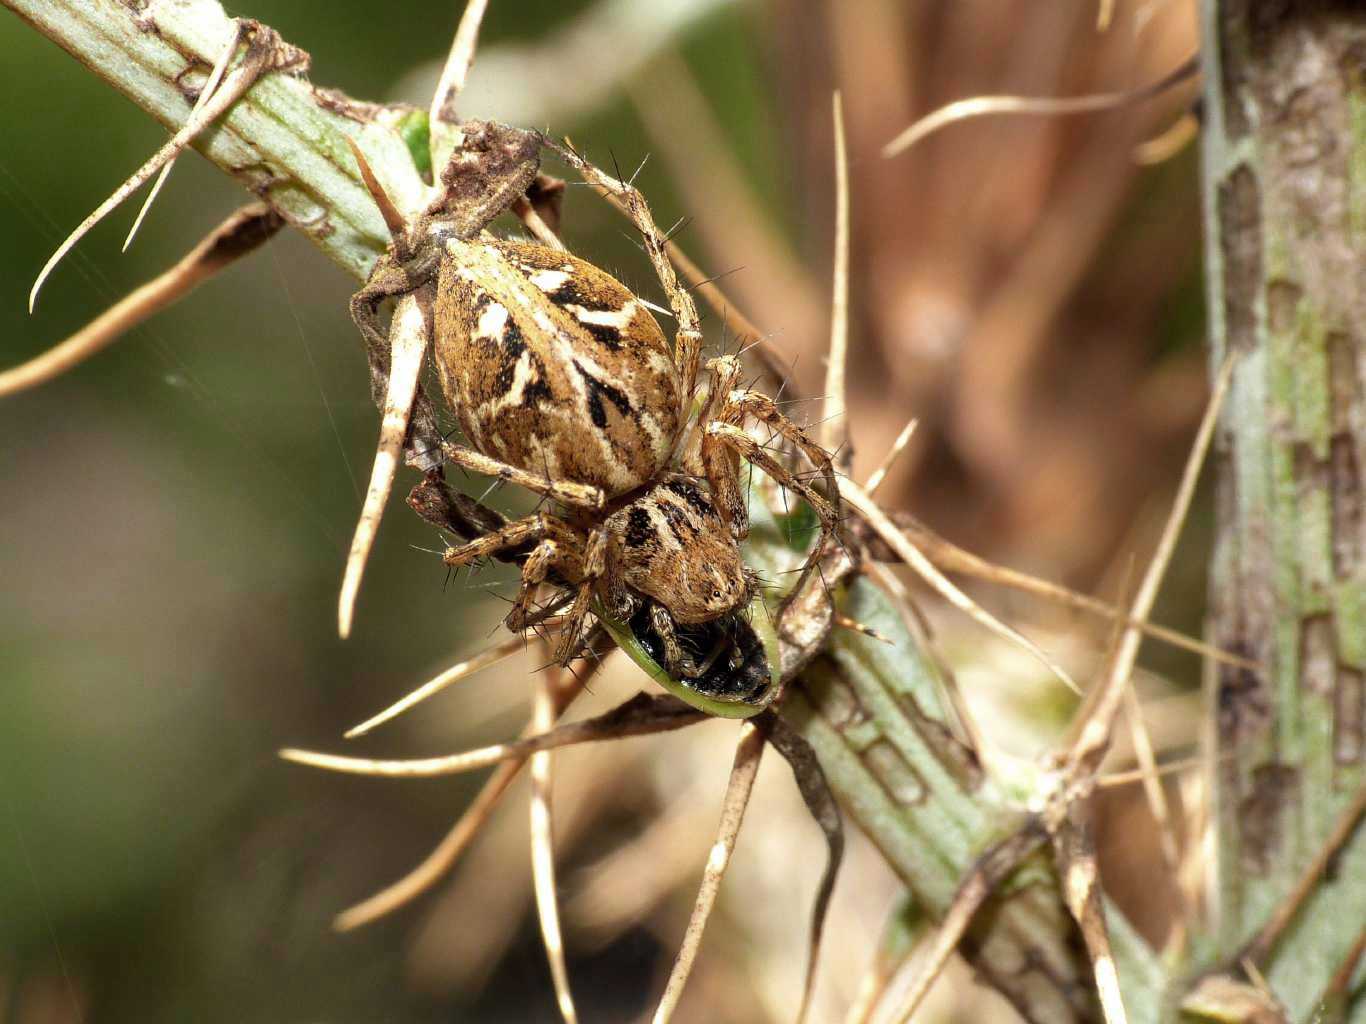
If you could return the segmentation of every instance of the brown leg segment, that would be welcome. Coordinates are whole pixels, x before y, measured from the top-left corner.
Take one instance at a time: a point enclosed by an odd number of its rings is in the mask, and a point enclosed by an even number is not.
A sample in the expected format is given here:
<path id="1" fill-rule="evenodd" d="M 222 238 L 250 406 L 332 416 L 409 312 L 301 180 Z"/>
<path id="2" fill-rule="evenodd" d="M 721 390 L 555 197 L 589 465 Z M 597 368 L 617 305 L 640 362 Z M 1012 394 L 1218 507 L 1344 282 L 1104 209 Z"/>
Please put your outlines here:
<path id="1" fill-rule="evenodd" d="M 695 678 L 703 674 L 704 666 L 699 664 L 682 649 L 675 632 L 673 618 L 665 607 L 657 603 L 652 603 L 650 610 L 651 623 L 663 647 L 665 662 L 664 667 L 674 679 Z"/>
<path id="2" fill-rule="evenodd" d="M 682 398 L 686 415 L 696 386 L 702 338 L 699 317 L 690 293 L 680 285 L 666 250 L 666 239 L 655 223 L 644 197 L 631 185 L 605 174 L 572 149 L 549 138 L 543 138 L 543 143 L 555 152 L 587 182 L 600 190 L 622 207 L 641 233 L 645 249 L 673 311 L 678 327 L 675 337 L 675 362 L 683 377 L 684 387 Z"/>
<path id="3" fill-rule="evenodd" d="M 718 421 L 707 424 L 703 438 L 703 458 L 710 486 L 722 514 L 732 516 L 732 532 L 741 538 L 748 533 L 748 520 L 731 456 L 732 451 L 761 469 L 781 485 L 798 493 L 815 511 L 821 522 L 821 536 L 802 567 L 801 574 L 791 594 L 799 593 L 814 570 L 826 540 L 834 535 L 838 522 L 838 509 L 779 462 L 749 434 L 734 424 Z M 838 502 L 838 490 L 833 488 L 833 471 L 823 451 L 801 433 L 800 429 L 783 418 L 794 433 L 801 435 L 801 440 L 793 439 L 806 451 L 803 440 L 822 457 L 824 474 Z"/>
<path id="4" fill-rule="evenodd" d="M 441 451 L 448 461 L 468 470 L 510 482 L 569 506 L 596 510 L 603 506 L 605 498 L 601 489 L 588 485 L 566 481 L 554 481 L 500 461 L 466 446 L 443 441 Z"/>

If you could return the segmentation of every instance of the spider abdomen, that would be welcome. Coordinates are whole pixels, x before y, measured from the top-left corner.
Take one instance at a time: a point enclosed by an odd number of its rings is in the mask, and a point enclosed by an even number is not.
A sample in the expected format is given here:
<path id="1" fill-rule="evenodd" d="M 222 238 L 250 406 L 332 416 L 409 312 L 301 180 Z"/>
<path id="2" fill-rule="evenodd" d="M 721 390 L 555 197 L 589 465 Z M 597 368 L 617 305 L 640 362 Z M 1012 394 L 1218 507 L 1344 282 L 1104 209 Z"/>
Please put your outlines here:
<path id="1" fill-rule="evenodd" d="M 646 485 L 667 465 L 682 424 L 682 380 L 667 339 L 643 303 L 611 275 L 576 257 L 541 245 L 512 241 L 447 241 L 449 259 L 442 261 L 434 307 L 434 358 L 442 387 L 471 445 L 485 454 L 532 473 L 600 488 L 609 497 Z"/>

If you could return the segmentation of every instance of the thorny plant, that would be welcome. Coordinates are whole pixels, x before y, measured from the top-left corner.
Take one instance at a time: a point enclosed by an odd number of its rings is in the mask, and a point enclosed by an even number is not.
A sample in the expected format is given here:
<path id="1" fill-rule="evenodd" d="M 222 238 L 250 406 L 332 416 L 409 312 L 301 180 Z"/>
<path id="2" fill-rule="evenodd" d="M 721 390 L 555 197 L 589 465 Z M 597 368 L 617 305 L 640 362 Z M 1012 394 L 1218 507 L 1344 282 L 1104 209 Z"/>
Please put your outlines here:
<path id="1" fill-rule="evenodd" d="M 728 449 L 693 463 L 728 500 L 733 527 L 738 493 L 729 454 L 738 451 L 812 504 L 822 523 L 817 540 L 796 551 L 774 534 L 770 484 L 755 478 L 757 538 L 765 543 L 778 571 L 797 569 L 771 659 L 775 680 L 805 688 L 801 670 L 826 650 L 832 625 L 884 639 L 841 612 L 847 588 L 862 574 L 886 583 L 882 562 L 905 562 L 954 605 L 1051 665 L 1038 648 L 984 612 L 944 577 L 922 548 L 953 569 L 1029 589 L 1112 618 L 1118 630 L 1107 672 L 1087 696 L 1070 742 L 1008 831 L 978 857 L 958 888 L 914 984 L 895 998 L 898 1018 L 908 1018 L 983 903 L 1036 849 L 1049 844 L 1057 861 L 1065 901 L 1085 937 L 1103 1012 L 1110 1022 L 1126 1019 L 1096 875 L 1088 805 L 1117 717 L 1131 696 L 1126 686 L 1143 631 L 1195 648 L 1213 659 L 1242 660 L 1151 627 L 1145 621 L 1186 509 L 1228 374 L 1224 368 L 1160 546 L 1127 612 L 980 562 L 913 522 L 884 512 L 872 497 L 914 423 L 864 485 L 831 479 L 825 450 L 848 452 L 843 375 L 847 349 L 848 189 L 840 107 L 835 97 L 837 240 L 833 322 L 822 448 L 754 398 L 731 400 L 738 364 L 721 361 L 700 424 L 719 423 Z M 675 697 L 639 696 L 597 719 L 553 727 L 617 642 L 675 694 L 691 690 L 685 677 L 702 675 L 670 649 L 668 626 L 650 619 L 656 635 L 603 615 L 613 632 L 580 628 L 595 591 L 586 548 L 577 572 L 566 572 L 543 550 L 551 529 L 511 529 L 499 514 L 445 484 L 440 457 L 520 483 L 571 505 L 598 507 L 604 498 L 522 467 L 502 468 L 455 450 L 440 436 L 418 380 L 429 334 L 422 291 L 434 268 L 411 274 L 414 262 L 429 259 L 409 234 L 408 224 L 430 227 L 432 191 L 385 188 L 352 142 L 363 176 L 393 235 L 394 247 L 355 305 L 366 336 L 375 396 L 384 413 L 374 471 L 342 591 L 340 625 L 346 633 L 366 556 L 401 455 L 426 473 L 408 501 L 421 516 L 467 543 L 450 562 L 460 564 L 484 535 L 499 539 L 473 553 L 506 556 L 524 567 L 515 627 L 539 626 L 561 639 L 554 661 L 585 655 L 576 673 L 546 668 L 537 692 L 536 712 L 521 740 L 457 755 L 414 761 L 377 761 L 285 750 L 285 758 L 332 769 L 390 776 L 434 775 L 499 765 L 475 802 L 437 850 L 408 877 L 337 919 L 343 929 L 374 919 L 431 887 L 473 838 L 523 763 L 533 761 L 533 858 L 542 923 L 562 1014 L 574 1020 L 554 897 L 545 752 L 555 747 L 681 728 L 705 719 L 714 706 L 689 707 Z M 510 206 L 540 241 L 553 247 L 557 186 L 523 156 L 497 173 L 460 174 L 489 151 L 489 133 L 539 147 L 542 138 L 499 126 L 460 124 L 452 111 L 474 52 L 484 5 L 476 0 L 466 10 L 429 116 L 434 166 L 451 169 L 442 182 L 476 211 L 451 234 L 459 242 L 475 238 L 493 214 Z M 743 723 L 718 836 L 685 938 L 655 1018 L 667 1020 L 679 999 L 735 841 L 763 748 L 771 742 L 791 763 L 803 795 L 827 838 L 831 858 L 816 901 L 802 1013 L 808 1005 L 822 922 L 843 845 L 838 809 L 812 749 L 776 703 Z M 167 274 L 134 293 L 85 330 L 32 363 L 0 375 L 0 394 L 41 383 L 103 346 L 278 230 L 283 218 L 259 204 L 238 213 Z M 159 169 L 164 177 L 174 156 L 267 73 L 300 70 L 305 59 L 262 25 L 238 21 L 181 131 L 72 235 L 43 270 L 33 290 L 86 229 Z M 679 322 L 677 366 L 686 382 L 678 415 L 686 421 L 700 338 L 688 291 L 674 284 L 672 262 L 771 359 L 756 331 L 656 228 L 631 184 L 593 168 L 574 149 L 550 143 L 567 163 L 635 220 Z M 824 499 L 737 424 L 739 413 L 754 413 L 826 473 Z M 452 683 L 509 655 L 524 642 L 517 637 L 453 668 L 346 734 L 357 737 Z M 1028 103 L 980 103 L 929 118 L 906 133 L 911 141 L 962 116 L 1031 110 Z M 981 771 L 984 751 L 965 711 L 958 705 L 959 753 Z M 521 253 L 515 246 L 484 241 L 446 251 L 454 257 Z M 386 340 L 372 315 L 378 299 L 401 295 Z M 833 544 L 834 510 L 823 503 L 842 498 L 853 512 Z M 1075 112 L 1132 100 L 1127 96 L 1037 112 Z M 1267 947 L 1294 907 L 1293 899 L 1259 939 Z M 562 591 L 533 613 L 532 602 L 544 583 Z M 1346 836 L 1363 813 L 1359 800 L 1336 830 Z M 549 617 L 567 603 L 572 609 L 564 620 Z"/>

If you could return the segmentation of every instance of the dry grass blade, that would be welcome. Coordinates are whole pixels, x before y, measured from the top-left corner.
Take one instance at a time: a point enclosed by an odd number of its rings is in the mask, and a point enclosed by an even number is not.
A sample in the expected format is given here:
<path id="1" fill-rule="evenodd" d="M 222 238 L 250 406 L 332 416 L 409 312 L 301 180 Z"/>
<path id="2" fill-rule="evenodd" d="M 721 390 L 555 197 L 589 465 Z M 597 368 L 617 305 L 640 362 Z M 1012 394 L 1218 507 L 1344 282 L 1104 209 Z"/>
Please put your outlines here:
<path id="1" fill-rule="evenodd" d="M 659 1004 L 652 1019 L 654 1024 L 666 1024 L 677 1007 L 697 954 L 705 928 L 736 842 L 766 742 L 764 731 L 752 722 L 743 722 L 723 806 L 717 839 L 709 855 L 695 904 L 682 943 Z"/>
<path id="2" fill-rule="evenodd" d="M 974 97 L 953 102 L 923 117 L 884 146 L 882 153 L 885 159 L 898 156 L 936 131 L 955 123 L 988 115 L 1017 114 L 1044 116 L 1073 115 L 1111 110 L 1150 99 L 1198 73 L 1199 59 L 1197 54 L 1191 56 L 1173 71 L 1156 82 L 1131 90 L 1064 98 L 1042 98 L 1011 95 Z"/>
<path id="3" fill-rule="evenodd" d="M 530 778 L 529 825 L 532 872 L 538 916 L 558 1006 L 565 1024 L 577 1024 L 577 1015 L 570 988 L 559 916 L 553 846 L 553 825 L 551 795 L 553 780 L 552 754 L 545 750 L 531 756 L 529 770 Z M 552 665 L 542 671 L 533 690 L 533 709 L 531 724 L 537 731 L 543 733 L 553 728 L 556 716 L 555 695 L 559 670 Z M 547 658 L 551 655 L 550 644 L 542 642 Z"/>
<path id="4" fill-rule="evenodd" d="M 1128 1024 L 1122 1000 L 1116 967 L 1110 945 L 1098 883 L 1098 871 L 1087 800 L 1069 802 L 1066 815 L 1053 838 L 1064 898 L 1082 933 L 1091 959 L 1096 986 L 1105 1021 L 1109 1024 Z"/>
<path id="5" fill-rule="evenodd" d="M 896 513 L 893 521 L 909 535 L 914 545 L 941 568 L 1039 596 L 1073 608 L 1136 627 L 1157 640 L 1220 662 L 1254 670 L 1262 667 L 1257 662 L 1225 651 L 1166 627 L 1127 617 L 1123 610 L 1091 596 L 1013 569 L 990 562 L 953 544 L 910 516 Z"/>
<path id="6" fill-rule="evenodd" d="M 1232 374 L 1233 359 L 1230 355 L 1219 371 L 1207 409 L 1192 446 L 1174 501 L 1155 551 L 1134 598 L 1127 619 L 1144 621 L 1151 610 L 1193 497 L 1200 472 Z M 1079 715 L 1075 738 L 1066 756 L 1067 771 L 1074 777 L 1096 768 L 1108 747 L 1114 720 L 1119 708 L 1139 649 L 1142 633 L 1136 624 L 1125 625 L 1119 638 L 1116 651 L 1102 684 L 1093 690 Z"/>
<path id="7" fill-rule="evenodd" d="M 191 120 L 202 113 L 204 107 L 217 89 L 240 40 L 241 30 L 240 22 L 215 64 L 202 88 L 190 115 Z M 126 252 L 131 245 L 146 216 L 174 166 L 176 157 L 172 156 L 162 167 L 137 214 L 122 246 L 122 251 Z"/>
<path id="8" fill-rule="evenodd" d="M 819 884 L 813 906 L 808 946 L 808 964 L 796 1024 L 803 1024 L 807 1017 L 813 996 L 824 927 L 832 894 L 844 853 L 844 834 L 838 805 L 814 751 L 807 741 L 778 716 L 766 713 L 770 720 L 769 739 L 773 746 L 788 762 L 805 804 L 813 819 L 821 829 L 827 844 L 827 863 Z"/>
<path id="9" fill-rule="evenodd" d="M 827 358 L 824 406 L 821 428 L 821 443 L 827 452 L 849 454 L 845 446 L 849 433 L 846 374 L 848 359 L 850 207 L 848 161 L 841 94 L 836 90 L 832 98 L 836 200 L 830 343 Z"/>
<path id="10" fill-rule="evenodd" d="M 171 268 L 137 288 L 76 333 L 30 361 L 0 373 L 0 397 L 46 383 L 98 352 L 158 312 L 174 303 L 205 281 L 263 244 L 275 235 L 285 222 L 265 204 L 252 203 L 234 212 Z"/>
<path id="11" fill-rule="evenodd" d="M 282 749 L 278 756 L 291 762 L 343 773 L 385 777 L 431 777 L 475 771 L 505 761 L 523 760 L 535 753 L 559 747 L 671 731 L 708 719 L 706 713 L 692 708 L 672 696 L 639 694 L 613 710 L 599 716 L 506 743 L 493 745 L 458 754 L 424 759 L 372 759 L 328 754 L 291 748 Z"/>
<path id="12" fill-rule="evenodd" d="M 874 495 L 885 479 L 892 466 L 907 446 L 918 424 L 918 420 L 912 417 L 902 429 L 881 462 L 869 476 L 864 485 L 864 490 L 870 497 Z"/>
<path id="13" fill-rule="evenodd" d="M 391 361 L 378 443 L 369 484 L 348 557 L 339 596 L 338 615 L 339 634 L 344 640 L 351 632 L 356 600 L 367 561 L 394 481 L 409 423 L 428 336 L 426 319 L 416 295 L 410 294 L 399 300 L 390 327 Z"/>
<path id="14" fill-rule="evenodd" d="M 460 21 L 430 106 L 429 119 L 432 124 L 455 123 L 459 120 L 455 108 L 455 102 L 464 86 L 475 55 L 480 27 L 487 8 L 487 0 L 469 0 Z"/>
<path id="15" fill-rule="evenodd" d="M 985 628 L 1024 649 L 1076 693 L 1082 693 L 1075 681 L 1034 643 L 981 608 L 941 573 L 912 543 L 861 487 L 847 481 L 841 488 L 841 498 L 862 516 L 885 543 L 939 594 Z"/>
<path id="16" fill-rule="evenodd" d="M 1000 842 L 981 856 L 962 881 L 932 940 L 920 973 L 904 995 L 893 1019 L 904 1023 L 911 1019 L 957 946 L 979 908 L 996 886 L 1041 843 L 1042 837 L 1035 829 L 1024 829 Z"/>
<path id="17" fill-rule="evenodd" d="M 189 146 L 196 137 L 240 98 L 270 65 L 273 52 L 273 35 L 258 26 L 242 61 L 224 80 L 221 86 L 204 106 L 188 118 L 182 128 L 137 171 L 120 186 L 68 236 L 43 266 L 36 278 L 29 295 L 29 313 L 33 311 L 41 287 L 54 268 L 85 234 L 168 162 Z M 237 39 L 248 23 L 239 23 Z"/>
<path id="18" fill-rule="evenodd" d="M 1110 26 L 1113 19 L 1115 4 L 1115 0 L 1100 0 L 1098 6 L 1096 27 L 1099 32 L 1105 32 Z"/>
<path id="19" fill-rule="evenodd" d="M 343 737 L 350 739 L 362 736 L 443 690 L 447 687 L 515 654 L 525 648 L 526 642 L 521 636 L 514 636 L 473 657 L 442 672 L 382 711 L 347 731 Z"/>

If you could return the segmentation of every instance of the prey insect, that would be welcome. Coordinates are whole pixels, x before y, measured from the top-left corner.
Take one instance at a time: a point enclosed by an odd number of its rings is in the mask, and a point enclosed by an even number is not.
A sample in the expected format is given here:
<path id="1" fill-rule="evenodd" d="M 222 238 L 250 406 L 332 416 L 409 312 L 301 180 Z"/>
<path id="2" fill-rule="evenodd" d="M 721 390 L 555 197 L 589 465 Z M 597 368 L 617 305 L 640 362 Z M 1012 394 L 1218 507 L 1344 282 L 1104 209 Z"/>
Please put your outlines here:
<path id="1" fill-rule="evenodd" d="M 517 553 L 522 579 L 505 624 L 522 632 L 545 617 L 534 601 L 544 583 L 561 588 L 563 615 L 556 660 L 566 664 L 579 652 L 591 615 L 625 625 L 637 636 L 649 636 L 668 675 L 727 701 L 754 702 L 764 650 L 752 628 L 737 620 L 756 598 L 757 577 L 745 564 L 740 545 L 750 530 L 739 465 L 746 460 L 801 497 L 819 518 L 821 534 L 798 577 L 795 593 L 811 574 L 818 552 L 838 527 L 839 496 L 829 456 L 766 395 L 741 385 L 741 368 L 732 356 L 708 361 L 706 395 L 696 402 L 702 332 L 693 299 L 677 282 L 649 210 L 635 188 L 598 170 L 573 151 L 532 133 L 487 124 L 472 129 L 443 176 L 444 192 L 414 223 L 401 229 L 352 305 L 378 387 L 389 364 L 388 342 L 377 313 L 384 300 L 414 294 L 431 315 L 431 352 L 437 379 L 464 437 L 464 445 L 431 436 L 429 414 L 415 408 L 413 445 L 426 438 L 447 464 L 516 484 L 550 501 L 550 508 L 492 527 L 444 553 L 451 568 Z M 548 245 L 494 238 L 482 230 L 492 217 L 525 194 L 538 172 L 540 146 L 550 147 L 590 184 L 617 197 L 637 226 L 678 326 L 671 346 L 644 302 L 594 264 Z M 823 481 L 823 493 L 788 468 L 745 428 L 759 422 L 806 458 Z"/>

